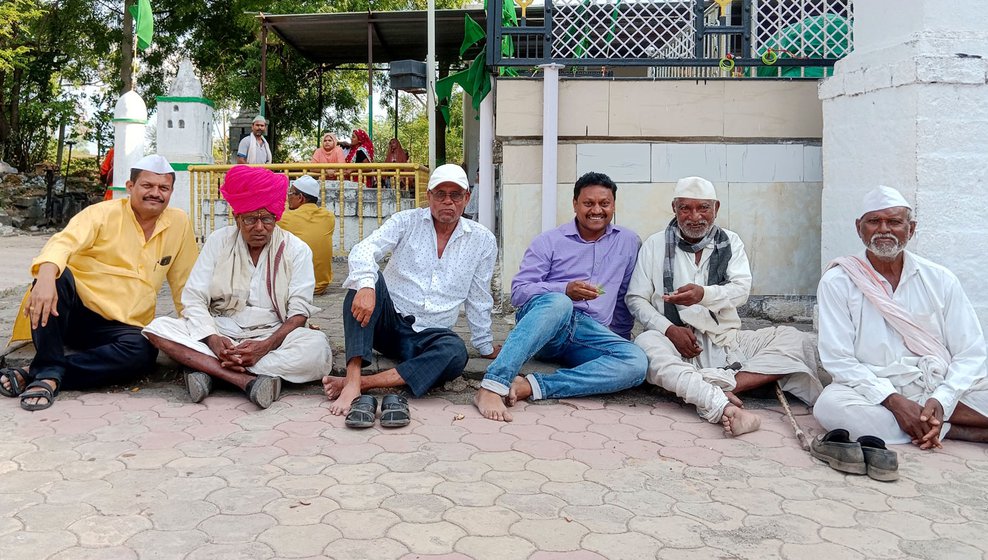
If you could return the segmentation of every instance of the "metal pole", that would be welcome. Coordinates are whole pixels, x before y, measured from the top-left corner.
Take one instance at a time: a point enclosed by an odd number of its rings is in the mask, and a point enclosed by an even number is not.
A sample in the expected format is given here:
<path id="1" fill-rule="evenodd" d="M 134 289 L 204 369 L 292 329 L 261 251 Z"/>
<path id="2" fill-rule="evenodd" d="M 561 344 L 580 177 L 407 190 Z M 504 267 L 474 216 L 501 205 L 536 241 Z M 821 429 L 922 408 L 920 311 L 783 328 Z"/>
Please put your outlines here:
<path id="1" fill-rule="evenodd" d="M 373 143 L 374 136 L 373 129 L 373 27 L 373 23 L 368 19 L 367 38 L 368 38 L 368 131 L 368 135 Z M 368 13 L 368 18 L 370 18 L 372 14 Z"/>
<path id="2" fill-rule="evenodd" d="M 436 168 L 436 111 L 435 80 L 436 70 L 435 47 L 436 26 L 435 17 L 435 0 L 428 0 L 427 7 L 427 101 L 427 108 L 429 140 L 429 165 L 430 171 Z"/>
<path id="3" fill-rule="evenodd" d="M 494 205 L 493 152 L 494 146 L 494 91 L 491 91 L 482 101 L 480 105 L 479 126 L 479 146 L 478 211 L 478 221 L 490 230 L 495 232 Z"/>
<path id="4" fill-rule="evenodd" d="M 564 67 L 559 64 L 545 64 L 538 67 L 543 70 L 543 122 L 542 155 L 542 204 L 541 231 L 545 232 L 556 227 L 557 188 L 557 164 L 558 116 L 558 92 L 559 70 Z"/>
<path id="5" fill-rule="evenodd" d="M 320 64 L 318 74 L 318 103 L 317 126 L 317 149 L 321 147 L 322 143 L 322 121 L 324 110 L 323 85 L 323 65 Z"/>
<path id="6" fill-rule="evenodd" d="M 399 108 L 399 90 L 394 90 L 395 96 L 394 131 L 394 138 L 398 138 L 398 130 L 399 126 L 398 122 Z"/>

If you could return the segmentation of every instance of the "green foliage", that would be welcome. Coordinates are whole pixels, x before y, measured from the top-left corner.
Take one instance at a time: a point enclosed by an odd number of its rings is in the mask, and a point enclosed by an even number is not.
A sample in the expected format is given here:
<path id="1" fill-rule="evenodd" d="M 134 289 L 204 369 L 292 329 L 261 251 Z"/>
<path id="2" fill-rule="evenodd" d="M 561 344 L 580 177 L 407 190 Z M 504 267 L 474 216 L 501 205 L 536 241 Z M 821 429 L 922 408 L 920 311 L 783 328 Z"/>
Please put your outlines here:
<path id="1" fill-rule="evenodd" d="M 410 94 L 401 93 L 399 99 L 398 138 L 402 145 L 409 153 L 410 161 L 428 166 L 428 121 L 426 108 Z M 448 163 L 462 163 L 464 158 L 463 141 L 463 91 L 458 91 L 453 94 L 450 106 L 450 122 L 447 126 L 446 135 L 446 154 L 437 154 L 437 164 Z M 393 102 L 386 115 L 375 119 L 375 153 L 381 161 L 387 151 L 388 142 L 394 136 L 395 124 Z"/>

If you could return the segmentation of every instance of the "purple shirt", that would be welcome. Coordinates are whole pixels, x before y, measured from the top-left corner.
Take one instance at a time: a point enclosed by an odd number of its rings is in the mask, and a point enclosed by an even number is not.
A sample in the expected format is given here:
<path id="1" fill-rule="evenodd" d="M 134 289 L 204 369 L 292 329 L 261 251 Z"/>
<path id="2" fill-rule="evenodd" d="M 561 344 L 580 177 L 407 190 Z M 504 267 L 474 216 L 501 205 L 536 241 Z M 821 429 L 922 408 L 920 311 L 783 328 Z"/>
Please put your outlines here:
<path id="1" fill-rule="evenodd" d="M 595 242 L 588 242 L 580 237 L 574 220 L 557 228 L 543 233 L 534 239 L 524 255 L 519 271 L 512 281 L 511 303 L 518 309 L 534 297 L 551 292 L 565 293 L 569 281 L 581 280 L 604 288 L 604 293 L 595 299 L 588 301 L 573 301 L 574 309 L 583 312 L 624 338 L 629 338 L 634 321 L 625 303 L 625 295 L 635 265 L 640 244 L 639 236 L 629 229 L 608 224 L 605 234 Z"/>

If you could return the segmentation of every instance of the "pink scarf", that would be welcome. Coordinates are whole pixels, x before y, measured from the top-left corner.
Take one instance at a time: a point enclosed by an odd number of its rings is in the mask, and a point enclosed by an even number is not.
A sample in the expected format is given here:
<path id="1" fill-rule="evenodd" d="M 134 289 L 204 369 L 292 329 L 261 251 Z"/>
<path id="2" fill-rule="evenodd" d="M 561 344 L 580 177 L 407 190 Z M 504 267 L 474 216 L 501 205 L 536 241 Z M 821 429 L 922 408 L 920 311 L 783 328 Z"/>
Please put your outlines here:
<path id="1" fill-rule="evenodd" d="M 867 300 L 877 308 L 885 320 L 903 339 L 905 346 L 912 352 L 920 357 L 931 355 L 942 359 L 945 364 L 950 364 L 951 355 L 942 342 L 922 326 L 916 323 L 910 313 L 893 300 L 885 285 L 871 266 L 859 257 L 839 257 L 828 264 L 827 269 L 840 266 L 856 286 L 860 289 Z"/>

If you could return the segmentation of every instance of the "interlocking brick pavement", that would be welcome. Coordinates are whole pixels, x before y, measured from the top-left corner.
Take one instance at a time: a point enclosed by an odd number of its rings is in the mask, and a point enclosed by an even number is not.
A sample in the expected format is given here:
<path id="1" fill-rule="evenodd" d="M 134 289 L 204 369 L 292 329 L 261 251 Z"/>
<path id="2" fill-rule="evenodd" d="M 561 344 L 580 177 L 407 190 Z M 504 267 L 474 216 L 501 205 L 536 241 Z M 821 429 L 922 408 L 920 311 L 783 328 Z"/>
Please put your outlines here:
<path id="1" fill-rule="evenodd" d="M 220 388 L 202 403 L 192 404 L 167 360 L 152 377 L 130 386 L 89 393 L 64 392 L 49 411 L 22 412 L 15 400 L 0 399 L 0 556 L 3 560 L 130 559 L 150 558 L 200 560 L 292 558 L 509 559 L 551 560 L 735 558 L 988 558 L 988 446 L 947 441 L 942 451 L 928 452 L 899 445 L 901 480 L 892 484 L 837 473 L 801 451 L 777 402 L 752 398 L 747 405 L 762 418 L 762 430 L 737 438 L 723 438 L 718 427 L 701 421 L 692 410 L 646 387 L 604 397 L 518 405 L 512 424 L 482 420 L 469 403 L 486 361 L 473 358 L 466 378 L 411 403 L 413 422 L 404 429 L 347 430 L 314 385 L 288 387 L 281 401 L 261 411 L 230 389 Z M 338 351 L 341 347 L 340 290 L 316 300 L 326 310 L 316 318 Z M 0 294 L 0 321 L 10 322 L 19 293 Z M 801 425 L 811 435 L 821 432 L 806 407 L 792 403 Z M 495 336 L 502 341 L 512 322 L 500 316 L 495 319 Z M 10 357 L 17 364 L 31 357 L 23 350 Z"/>

